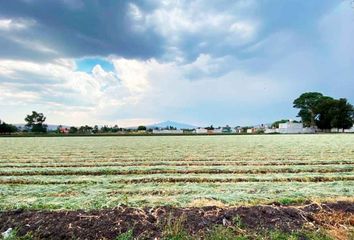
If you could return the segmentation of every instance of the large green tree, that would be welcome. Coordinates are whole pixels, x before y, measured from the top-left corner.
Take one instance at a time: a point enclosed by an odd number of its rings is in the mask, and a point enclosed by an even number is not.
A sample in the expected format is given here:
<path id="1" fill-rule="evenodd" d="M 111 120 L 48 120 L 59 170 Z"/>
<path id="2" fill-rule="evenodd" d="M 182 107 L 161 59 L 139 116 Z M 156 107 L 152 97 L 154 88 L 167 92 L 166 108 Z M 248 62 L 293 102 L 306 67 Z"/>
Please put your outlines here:
<path id="1" fill-rule="evenodd" d="M 320 129 L 324 130 L 328 130 L 332 128 L 344 129 L 348 129 L 353 126 L 354 112 L 354 108 L 345 98 L 335 99 L 317 92 L 309 92 L 303 94 L 298 98 L 294 100 L 294 107 L 300 109 L 298 115 L 302 120 L 305 126 L 309 126 L 313 127 L 316 126 Z"/>
<path id="2" fill-rule="evenodd" d="M 308 93 L 304 93 L 294 100 L 293 105 L 294 103 L 294 108 L 296 108 L 300 109 L 297 117 L 301 117 L 303 124 L 308 127 L 315 127 L 316 125 L 316 120 L 315 122 L 316 116 L 316 111 L 319 103 L 323 97 L 323 94 L 322 94 L 318 92 L 306 92 Z"/>
<path id="3" fill-rule="evenodd" d="M 354 112 L 354 107 L 344 98 L 339 98 L 341 99 L 337 100 L 332 110 L 333 117 L 331 121 L 331 124 L 333 128 L 344 129 L 348 129 L 352 127 L 353 126 Z"/>
<path id="4" fill-rule="evenodd" d="M 334 109 L 336 105 L 337 102 L 338 101 L 330 97 L 324 96 L 318 101 L 316 108 L 315 106 L 315 121 L 316 125 L 319 129 L 326 130 L 330 130 L 332 127 L 332 121 L 335 115 Z"/>
<path id="5" fill-rule="evenodd" d="M 36 111 L 32 111 L 32 114 L 26 116 L 25 120 L 26 122 L 26 126 L 30 128 L 31 132 L 33 132 L 42 133 L 47 132 L 47 125 L 44 124 L 46 117 L 42 114 L 44 113 L 37 113 Z"/>

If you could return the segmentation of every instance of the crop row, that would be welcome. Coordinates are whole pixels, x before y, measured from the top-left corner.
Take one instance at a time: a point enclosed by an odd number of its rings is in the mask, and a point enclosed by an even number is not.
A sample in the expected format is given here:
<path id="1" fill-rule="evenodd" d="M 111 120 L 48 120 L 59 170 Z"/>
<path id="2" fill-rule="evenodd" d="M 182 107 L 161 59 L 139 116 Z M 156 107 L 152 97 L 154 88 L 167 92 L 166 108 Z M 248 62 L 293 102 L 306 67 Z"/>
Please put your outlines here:
<path id="1" fill-rule="evenodd" d="M 157 157 L 159 156 L 139 157 L 132 156 L 124 157 L 112 157 L 108 156 L 94 157 L 84 157 L 88 155 L 84 155 L 75 157 L 70 157 L 64 158 L 59 156 L 57 157 L 52 157 L 45 158 L 41 156 L 34 156 L 29 158 L 20 156 L 17 158 L 1 156 L 0 160 L 0 164 L 27 163 L 47 163 L 60 162 L 65 163 L 86 162 L 90 163 L 95 162 L 124 162 L 133 161 L 140 162 L 169 161 L 193 161 L 191 162 L 206 161 L 214 162 L 217 161 L 254 161 L 254 160 L 267 162 L 270 161 L 292 161 L 290 160 L 299 161 L 336 161 L 340 160 L 347 161 L 353 160 L 354 156 L 343 155 L 343 156 L 338 155 L 336 158 L 327 157 L 325 156 L 321 157 L 317 155 L 310 155 L 305 157 L 300 155 L 284 156 L 285 155 L 274 157 L 274 156 L 267 158 L 261 156 L 256 154 L 245 156 L 239 156 L 235 155 L 231 156 L 225 156 L 221 155 L 216 157 L 211 157 L 207 155 L 192 157 L 171 156 Z"/>
<path id="2" fill-rule="evenodd" d="M 62 170 L 56 171 L 6 171 L 0 172 L 0 176 L 23 176 L 46 175 L 129 175 L 136 174 L 140 175 L 163 174 L 260 174 L 283 173 L 331 173 L 350 172 L 354 171 L 354 167 L 349 167 L 345 168 L 312 168 L 307 169 L 285 168 L 256 169 L 194 169 L 180 170 L 176 169 L 136 170 L 120 170 L 108 169 L 87 171 L 83 170 L 79 170 L 61 171 Z"/>
<path id="3" fill-rule="evenodd" d="M 345 160 L 343 161 L 272 161 L 268 162 L 256 161 L 219 161 L 215 162 L 207 161 L 177 161 L 155 162 L 141 162 L 137 161 L 131 162 L 111 162 L 109 161 L 105 162 L 87 163 L 83 162 L 67 163 L 57 163 L 43 162 L 42 164 L 34 163 L 22 163 L 18 164 L 10 163 L 0 163 L 0 168 L 65 168 L 88 167 L 123 167 L 146 166 L 295 166 L 318 165 L 350 165 L 354 164 L 354 161 L 349 161 Z"/>
<path id="4" fill-rule="evenodd" d="M 101 183 L 104 184 L 118 184 L 116 183 L 123 184 L 158 183 L 226 183 L 249 182 L 324 182 L 347 181 L 354 181 L 354 176 L 346 176 L 328 177 L 322 176 L 312 177 L 308 176 L 310 177 L 274 178 L 267 179 L 261 178 L 198 178 L 190 178 L 186 177 L 174 178 L 148 178 L 126 179 L 119 179 L 111 181 L 101 181 L 96 182 L 88 180 L 62 181 L 45 181 L 37 180 L 15 179 L 1 179 L 0 184 L 31 184 L 48 185 L 55 184 L 53 185 L 66 184 L 97 184 Z"/>

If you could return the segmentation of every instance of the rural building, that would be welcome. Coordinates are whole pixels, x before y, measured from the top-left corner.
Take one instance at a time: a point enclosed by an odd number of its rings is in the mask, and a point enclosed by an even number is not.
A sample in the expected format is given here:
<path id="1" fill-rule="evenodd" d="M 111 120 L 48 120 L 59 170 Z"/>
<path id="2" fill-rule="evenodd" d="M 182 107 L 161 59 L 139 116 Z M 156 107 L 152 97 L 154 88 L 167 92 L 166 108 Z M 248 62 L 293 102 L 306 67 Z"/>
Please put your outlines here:
<path id="1" fill-rule="evenodd" d="M 303 133 L 303 124 L 301 123 L 297 123 L 289 121 L 289 122 L 284 123 L 280 123 L 279 126 L 279 133 Z"/>
<path id="2" fill-rule="evenodd" d="M 277 128 L 268 128 L 264 130 L 266 131 L 265 132 L 266 134 L 279 133 L 279 129 Z"/>
<path id="3" fill-rule="evenodd" d="M 241 127 L 237 127 L 233 130 L 237 133 L 242 133 L 243 132 Z"/>
<path id="4" fill-rule="evenodd" d="M 255 133 L 256 133 L 257 129 L 255 128 L 248 128 L 246 131 L 246 133 L 250 134 Z"/>
<path id="5" fill-rule="evenodd" d="M 66 128 L 62 127 L 60 128 L 59 129 L 59 133 L 68 134 L 69 132 L 69 128 Z"/>
<path id="6" fill-rule="evenodd" d="M 212 130 L 208 130 L 208 133 L 213 134 L 218 134 L 222 133 L 222 129 L 223 128 L 220 127 L 216 128 Z"/>
<path id="7" fill-rule="evenodd" d="M 196 131 L 197 134 L 207 134 L 208 132 L 208 130 L 204 128 L 197 128 Z"/>
<path id="8" fill-rule="evenodd" d="M 353 127 L 349 129 L 345 129 L 344 132 L 349 133 L 354 133 L 354 127 Z"/>
<path id="9" fill-rule="evenodd" d="M 183 134 L 183 130 L 167 129 L 153 129 L 153 134 Z"/>

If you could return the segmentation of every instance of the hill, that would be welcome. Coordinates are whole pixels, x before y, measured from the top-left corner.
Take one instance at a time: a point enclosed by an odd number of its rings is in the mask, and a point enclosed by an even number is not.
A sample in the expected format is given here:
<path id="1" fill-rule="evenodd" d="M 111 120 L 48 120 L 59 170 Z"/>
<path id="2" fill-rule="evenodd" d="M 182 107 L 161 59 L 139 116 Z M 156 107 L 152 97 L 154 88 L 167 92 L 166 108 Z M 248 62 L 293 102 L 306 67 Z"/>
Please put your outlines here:
<path id="1" fill-rule="evenodd" d="M 179 129 L 192 129 L 197 127 L 189 124 L 176 122 L 172 121 L 165 121 L 158 123 L 145 126 L 148 128 L 163 128 L 171 126 L 176 128 Z"/>

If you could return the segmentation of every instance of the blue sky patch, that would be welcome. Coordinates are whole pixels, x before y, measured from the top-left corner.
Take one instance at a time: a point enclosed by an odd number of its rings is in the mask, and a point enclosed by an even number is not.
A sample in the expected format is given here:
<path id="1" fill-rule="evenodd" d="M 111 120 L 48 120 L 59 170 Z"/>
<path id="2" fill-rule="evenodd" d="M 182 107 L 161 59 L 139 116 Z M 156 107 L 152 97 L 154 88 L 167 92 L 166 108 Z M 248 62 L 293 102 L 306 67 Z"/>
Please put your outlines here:
<path id="1" fill-rule="evenodd" d="M 113 71 L 114 69 L 114 68 L 113 64 L 109 61 L 102 58 L 84 58 L 80 59 L 77 59 L 76 61 L 77 69 L 75 70 L 90 73 L 91 73 L 92 70 L 94 66 L 99 65 L 106 71 Z"/>

